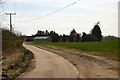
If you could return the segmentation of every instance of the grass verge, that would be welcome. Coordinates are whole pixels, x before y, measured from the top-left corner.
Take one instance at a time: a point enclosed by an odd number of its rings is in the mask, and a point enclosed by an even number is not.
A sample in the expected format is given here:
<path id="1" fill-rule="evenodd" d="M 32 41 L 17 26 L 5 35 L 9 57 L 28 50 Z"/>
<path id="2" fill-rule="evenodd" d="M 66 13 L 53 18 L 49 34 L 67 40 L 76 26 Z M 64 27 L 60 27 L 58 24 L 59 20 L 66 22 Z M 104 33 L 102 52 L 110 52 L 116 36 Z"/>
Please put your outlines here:
<path id="1" fill-rule="evenodd" d="M 25 71 L 28 66 L 33 58 L 33 53 L 28 50 L 26 50 L 27 49 L 23 48 L 22 49 L 17 51 L 19 52 L 7 57 L 3 57 L 2 63 L 3 61 L 2 66 L 2 80 L 12 80 L 16 78 L 18 76 Z"/>

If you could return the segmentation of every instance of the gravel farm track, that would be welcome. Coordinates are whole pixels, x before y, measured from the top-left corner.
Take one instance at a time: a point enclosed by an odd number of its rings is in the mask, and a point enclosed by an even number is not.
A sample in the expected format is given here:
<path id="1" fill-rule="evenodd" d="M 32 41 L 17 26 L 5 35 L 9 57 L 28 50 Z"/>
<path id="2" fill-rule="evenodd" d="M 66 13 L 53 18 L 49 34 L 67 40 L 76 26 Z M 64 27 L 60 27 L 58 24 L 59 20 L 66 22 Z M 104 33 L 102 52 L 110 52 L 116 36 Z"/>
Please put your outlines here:
<path id="1" fill-rule="evenodd" d="M 105 59 L 105 58 L 94 56 L 88 55 L 84 55 L 82 52 L 81 55 L 73 54 L 73 52 L 67 51 L 63 51 L 55 49 L 48 48 L 44 47 L 38 47 L 26 44 L 23 44 L 24 47 L 32 52 L 34 52 L 33 53 L 35 57 L 28 69 L 18 78 L 118 78 L 118 62 L 110 60 Z"/>

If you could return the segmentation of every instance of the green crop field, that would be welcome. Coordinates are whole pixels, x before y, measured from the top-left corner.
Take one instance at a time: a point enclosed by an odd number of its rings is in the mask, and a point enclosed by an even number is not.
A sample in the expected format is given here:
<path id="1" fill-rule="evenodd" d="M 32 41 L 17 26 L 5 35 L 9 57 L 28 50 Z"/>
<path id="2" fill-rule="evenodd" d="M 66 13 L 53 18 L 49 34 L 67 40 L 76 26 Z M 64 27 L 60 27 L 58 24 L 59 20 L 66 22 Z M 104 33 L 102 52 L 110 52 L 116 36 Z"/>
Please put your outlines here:
<path id="1" fill-rule="evenodd" d="M 95 55 L 99 56 L 103 56 L 113 60 L 118 60 L 118 43 L 119 45 L 118 40 L 104 40 L 100 42 L 33 42 L 34 45 L 44 46 L 49 47 L 55 47 L 61 49 L 67 49 L 79 51 L 82 51 L 86 53 Z"/>

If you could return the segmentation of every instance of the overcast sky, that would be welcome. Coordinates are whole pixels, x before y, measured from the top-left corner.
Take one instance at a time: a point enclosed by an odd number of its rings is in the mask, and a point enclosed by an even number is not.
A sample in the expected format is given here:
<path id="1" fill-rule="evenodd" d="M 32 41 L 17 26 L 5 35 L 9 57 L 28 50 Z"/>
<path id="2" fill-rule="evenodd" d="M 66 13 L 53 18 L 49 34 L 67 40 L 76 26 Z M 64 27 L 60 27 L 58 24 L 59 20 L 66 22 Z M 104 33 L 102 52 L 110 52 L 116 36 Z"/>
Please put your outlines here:
<path id="1" fill-rule="evenodd" d="M 19 21 L 29 20 L 43 16 L 49 13 L 53 12 L 66 6 L 78 0 L 15 0 L 15 4 L 14 5 L 14 0 L 11 0 L 4 4 L 5 13 L 6 12 L 16 12 L 16 14 L 17 15 L 13 16 L 13 25 L 17 31 L 21 32 L 24 34 L 29 35 L 34 34 L 38 31 L 36 30 L 45 30 L 47 29 L 49 31 L 53 30 L 60 34 L 69 34 L 70 32 L 73 28 L 79 33 L 80 33 L 84 32 L 89 33 L 90 31 L 99 20 L 100 22 L 100 27 L 104 36 L 107 35 L 113 35 L 118 36 L 118 1 L 120 0 L 81 0 L 79 1 L 75 4 L 62 10 L 58 12 L 43 18 L 32 21 L 24 22 L 16 22 Z M 4 22 L 7 26 L 9 29 L 9 15 L 7 18 L 7 21 Z"/>

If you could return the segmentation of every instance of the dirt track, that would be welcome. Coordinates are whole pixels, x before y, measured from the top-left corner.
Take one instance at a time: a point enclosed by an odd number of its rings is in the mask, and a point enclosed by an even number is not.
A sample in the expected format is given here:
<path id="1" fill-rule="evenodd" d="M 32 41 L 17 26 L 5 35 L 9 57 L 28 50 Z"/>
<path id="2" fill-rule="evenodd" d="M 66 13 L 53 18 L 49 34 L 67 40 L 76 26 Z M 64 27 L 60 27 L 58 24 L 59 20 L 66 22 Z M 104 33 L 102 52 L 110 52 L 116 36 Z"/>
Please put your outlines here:
<path id="1" fill-rule="evenodd" d="M 26 78 L 79 78 L 77 77 L 82 78 L 118 78 L 118 73 L 117 66 L 116 64 L 112 64 L 114 62 L 113 60 L 111 64 L 98 59 L 94 59 L 90 57 L 87 57 L 83 55 L 78 55 L 68 51 L 63 51 L 49 48 L 43 47 L 35 48 L 37 47 L 25 45 L 24 46 L 35 54 L 35 59 L 34 66 L 35 64 L 34 68 L 33 65 L 21 76 L 19 77 Z M 73 65 L 69 64 L 72 63 Z M 74 64 L 74 68 L 73 66 Z"/>
<path id="2" fill-rule="evenodd" d="M 28 49 L 34 53 L 35 57 L 34 63 L 34 67 L 31 71 L 30 67 L 29 70 L 28 70 L 23 74 L 19 77 L 21 78 L 77 78 L 78 76 L 78 74 L 76 68 L 70 63 L 65 59 L 58 55 L 48 51 L 43 50 L 33 46 L 27 45 L 24 44 L 24 47 Z"/>
<path id="3" fill-rule="evenodd" d="M 39 48 L 49 51 L 50 51 L 59 55 L 65 58 L 75 66 L 79 73 L 79 78 L 118 78 L 118 65 L 119 63 L 115 61 L 106 59 L 107 58 L 101 57 L 90 55 L 88 55 L 84 53 L 71 51 L 67 50 L 62 50 L 55 48 L 51 48 L 39 46 Z"/>

